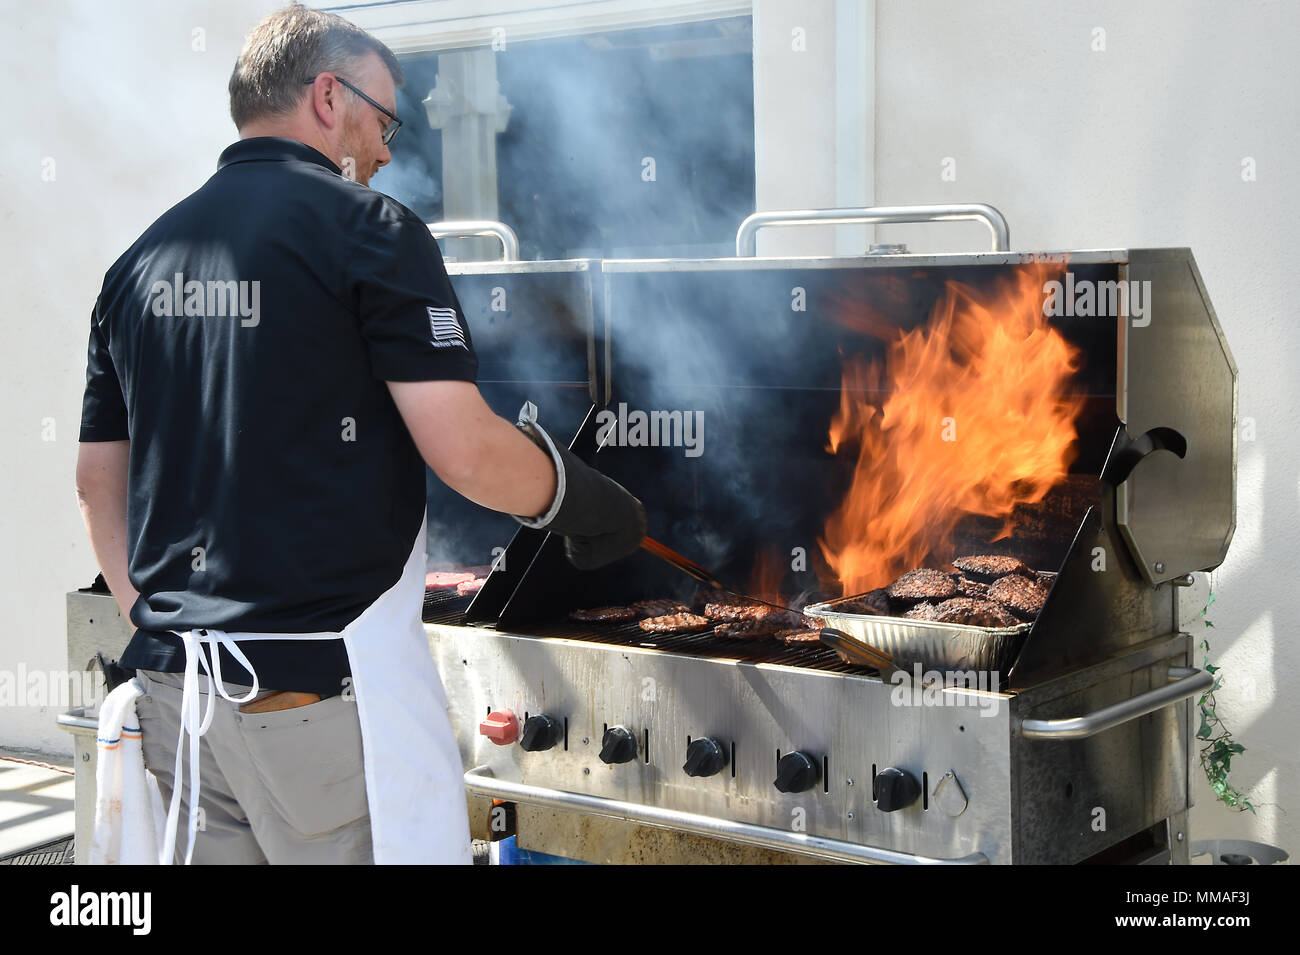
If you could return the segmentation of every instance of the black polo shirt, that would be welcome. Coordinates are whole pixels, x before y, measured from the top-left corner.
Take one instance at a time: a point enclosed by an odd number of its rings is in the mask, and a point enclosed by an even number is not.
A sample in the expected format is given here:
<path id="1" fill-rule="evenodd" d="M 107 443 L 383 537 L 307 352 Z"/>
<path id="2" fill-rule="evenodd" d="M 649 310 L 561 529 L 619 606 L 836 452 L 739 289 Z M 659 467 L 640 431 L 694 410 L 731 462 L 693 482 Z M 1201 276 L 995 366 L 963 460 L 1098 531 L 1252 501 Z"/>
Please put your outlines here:
<path id="1" fill-rule="evenodd" d="M 207 627 L 228 631 L 294 633 L 339 632 L 397 580 L 415 542 L 425 504 L 425 467 L 384 382 L 446 379 L 474 381 L 478 370 L 468 328 L 433 238 L 417 216 L 398 202 L 344 177 L 333 162 L 310 146 L 288 139 L 254 137 L 229 146 L 208 182 L 157 220 L 109 270 L 93 312 L 80 441 L 131 440 L 127 510 L 129 577 L 141 595 L 129 614 L 137 630 L 121 662 L 130 668 L 179 671 L 185 659 L 179 638 L 167 631 Z M 336 693 L 349 671 L 342 641 L 248 642 L 241 645 L 265 688 Z M 223 678 L 249 683 L 248 673 L 223 651 Z"/>

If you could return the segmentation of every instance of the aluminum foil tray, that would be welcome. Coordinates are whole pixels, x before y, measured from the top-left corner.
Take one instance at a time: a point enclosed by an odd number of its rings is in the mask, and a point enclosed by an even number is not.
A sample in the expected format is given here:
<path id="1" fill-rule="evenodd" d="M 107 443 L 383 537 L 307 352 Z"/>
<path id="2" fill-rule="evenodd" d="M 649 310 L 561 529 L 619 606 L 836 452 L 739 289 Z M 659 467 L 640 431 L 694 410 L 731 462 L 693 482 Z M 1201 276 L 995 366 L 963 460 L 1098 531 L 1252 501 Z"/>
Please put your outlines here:
<path id="1" fill-rule="evenodd" d="M 896 668 L 910 673 L 918 663 L 923 670 L 948 670 L 996 672 L 1003 683 L 1033 623 L 1025 623 L 1009 628 L 990 628 L 968 625 L 944 624 L 899 617 L 867 615 L 838 611 L 835 606 L 845 602 L 859 600 L 861 596 L 852 596 L 806 606 L 803 611 L 805 615 L 821 620 L 825 626 L 840 631 L 855 641 L 875 647 L 891 654 Z"/>

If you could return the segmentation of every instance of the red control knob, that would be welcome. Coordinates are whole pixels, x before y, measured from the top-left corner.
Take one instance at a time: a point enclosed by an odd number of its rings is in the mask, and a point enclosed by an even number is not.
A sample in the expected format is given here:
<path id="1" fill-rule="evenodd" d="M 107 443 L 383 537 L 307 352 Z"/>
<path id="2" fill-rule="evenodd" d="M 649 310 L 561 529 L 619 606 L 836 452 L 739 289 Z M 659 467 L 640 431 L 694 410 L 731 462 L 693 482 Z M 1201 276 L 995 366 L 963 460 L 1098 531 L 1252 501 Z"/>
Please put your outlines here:
<path id="1" fill-rule="evenodd" d="M 495 744 L 501 746 L 509 745 L 517 740 L 519 735 L 519 722 L 511 710 L 492 711 L 479 725 L 479 732 Z"/>

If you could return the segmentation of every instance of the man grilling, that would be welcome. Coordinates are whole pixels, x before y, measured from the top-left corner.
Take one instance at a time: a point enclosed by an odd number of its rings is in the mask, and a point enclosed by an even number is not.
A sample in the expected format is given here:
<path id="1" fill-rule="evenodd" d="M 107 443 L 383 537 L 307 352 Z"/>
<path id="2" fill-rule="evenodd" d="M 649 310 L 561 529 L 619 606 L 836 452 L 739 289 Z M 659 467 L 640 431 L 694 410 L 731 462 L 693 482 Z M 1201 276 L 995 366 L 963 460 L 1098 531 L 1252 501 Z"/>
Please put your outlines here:
<path id="1" fill-rule="evenodd" d="M 223 152 L 211 180 L 156 221 L 108 271 L 92 317 L 77 476 L 78 495 L 94 553 L 123 612 L 138 629 L 120 661 L 147 685 L 137 704 L 146 760 L 170 808 L 164 860 L 216 863 L 470 862 L 471 857 L 460 760 L 420 618 L 424 576 L 425 466 L 474 502 L 565 536 L 570 559 L 581 568 L 600 566 L 636 550 L 645 530 L 643 507 L 625 489 L 580 462 L 526 414 L 516 426 L 494 415 L 479 394 L 471 335 L 433 239 L 414 213 L 366 184 L 389 159 L 401 70 L 387 47 L 342 18 L 295 4 L 266 18 L 248 37 L 230 81 L 231 115 L 242 138 Z"/>

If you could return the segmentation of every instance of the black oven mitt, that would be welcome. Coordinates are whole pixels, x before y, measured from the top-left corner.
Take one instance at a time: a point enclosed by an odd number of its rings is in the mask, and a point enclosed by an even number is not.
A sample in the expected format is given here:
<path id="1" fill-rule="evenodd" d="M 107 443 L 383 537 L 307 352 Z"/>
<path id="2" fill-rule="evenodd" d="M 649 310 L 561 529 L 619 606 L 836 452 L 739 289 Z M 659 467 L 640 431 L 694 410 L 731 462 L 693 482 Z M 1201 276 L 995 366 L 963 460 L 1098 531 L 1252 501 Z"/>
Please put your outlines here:
<path id="1" fill-rule="evenodd" d="M 547 512 L 536 518 L 515 517 L 524 526 L 554 532 L 564 537 L 566 554 L 572 564 L 582 570 L 593 570 L 636 551 L 647 533 L 643 504 L 619 484 L 583 462 L 567 448 L 555 441 L 537 422 L 537 407 L 528 401 L 520 411 L 517 426 L 551 457 L 556 467 L 557 489 L 555 498 Z"/>

